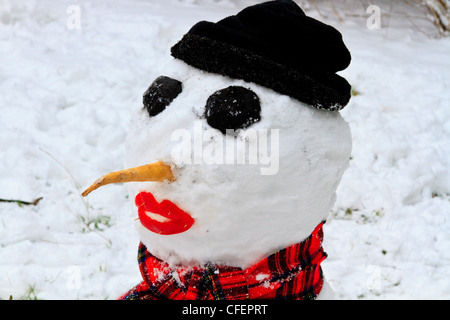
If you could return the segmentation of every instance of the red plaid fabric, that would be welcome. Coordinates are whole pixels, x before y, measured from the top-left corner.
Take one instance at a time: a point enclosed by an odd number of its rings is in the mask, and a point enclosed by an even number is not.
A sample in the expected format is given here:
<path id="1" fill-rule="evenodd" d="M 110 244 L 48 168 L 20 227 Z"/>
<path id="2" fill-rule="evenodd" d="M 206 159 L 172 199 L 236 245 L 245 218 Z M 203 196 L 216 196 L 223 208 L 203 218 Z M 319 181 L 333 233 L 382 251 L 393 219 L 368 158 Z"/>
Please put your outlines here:
<path id="1" fill-rule="evenodd" d="M 323 233 L 323 221 L 307 239 L 298 244 L 291 246 L 272 255 L 253 266 L 244 270 L 240 268 L 207 264 L 202 268 L 181 268 L 171 269 L 168 264 L 153 256 L 141 242 L 139 247 L 138 262 L 143 279 L 141 283 L 120 297 L 119 300 L 156 300 L 160 299 L 183 300 L 228 300 L 261 299 L 312 300 L 317 297 L 323 287 L 323 278 L 320 264 L 327 256 L 322 247 Z"/>

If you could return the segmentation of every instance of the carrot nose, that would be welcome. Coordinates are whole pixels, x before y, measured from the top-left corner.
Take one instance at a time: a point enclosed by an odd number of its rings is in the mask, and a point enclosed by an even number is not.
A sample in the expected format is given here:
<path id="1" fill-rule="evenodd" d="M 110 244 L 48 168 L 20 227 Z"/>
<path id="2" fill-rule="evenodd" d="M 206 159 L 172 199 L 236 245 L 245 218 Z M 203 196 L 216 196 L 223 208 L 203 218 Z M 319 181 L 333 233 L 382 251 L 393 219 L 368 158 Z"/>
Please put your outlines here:
<path id="1" fill-rule="evenodd" d="M 159 162 L 149 164 L 137 167 L 109 173 L 96 180 L 93 184 L 82 193 L 82 196 L 85 197 L 93 191 L 100 187 L 110 184 L 114 183 L 137 182 L 154 181 L 161 182 L 165 180 L 172 181 L 176 180 L 170 166 L 160 160 Z"/>

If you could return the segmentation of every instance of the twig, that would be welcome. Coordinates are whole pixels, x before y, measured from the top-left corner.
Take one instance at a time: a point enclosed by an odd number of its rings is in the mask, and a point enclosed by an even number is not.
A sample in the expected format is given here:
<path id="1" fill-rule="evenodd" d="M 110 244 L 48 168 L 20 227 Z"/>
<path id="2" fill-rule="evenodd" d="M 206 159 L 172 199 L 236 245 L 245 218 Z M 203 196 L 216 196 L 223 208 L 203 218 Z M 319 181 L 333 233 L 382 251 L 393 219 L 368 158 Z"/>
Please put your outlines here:
<path id="1" fill-rule="evenodd" d="M 19 206 L 24 205 L 32 205 L 36 206 L 43 198 L 44 197 L 40 197 L 30 202 L 21 200 L 5 199 L 0 199 L 0 202 L 13 203 L 17 203 Z"/>
<path id="2" fill-rule="evenodd" d="M 315 1 L 316 0 L 311 0 L 313 6 L 320 16 L 324 19 L 328 19 L 328 17 L 322 14 L 322 13 L 318 7 Z"/>
<path id="3" fill-rule="evenodd" d="M 39 150 L 46 154 L 48 156 L 64 170 L 70 179 L 73 185 L 77 191 L 77 193 L 82 202 L 83 202 L 88 219 L 90 214 L 89 209 L 89 205 L 88 200 L 81 196 L 81 187 L 77 182 L 69 170 L 57 159 L 51 154 L 47 151 L 41 147 L 39 147 Z"/>
<path id="4" fill-rule="evenodd" d="M 76 217 L 85 225 L 88 230 L 97 234 L 105 240 L 107 247 L 111 247 L 112 241 L 102 234 L 96 230 L 91 228 L 90 223 L 86 223 L 90 220 L 90 213 L 88 200 L 85 199 L 81 194 L 81 188 L 69 170 L 57 159 L 51 154 L 47 151 L 40 147 L 38 148 L 47 155 L 61 167 L 67 174 L 76 190 L 79 197 L 84 205 L 86 213 L 86 219 L 81 215 L 75 214 L 71 209 L 67 207 L 69 212 Z"/>
<path id="5" fill-rule="evenodd" d="M 340 22 L 343 22 L 344 20 L 339 14 L 334 5 L 334 4 L 329 5 L 331 4 L 327 1 L 329 0 L 326 0 L 325 3 L 333 12 Z"/>

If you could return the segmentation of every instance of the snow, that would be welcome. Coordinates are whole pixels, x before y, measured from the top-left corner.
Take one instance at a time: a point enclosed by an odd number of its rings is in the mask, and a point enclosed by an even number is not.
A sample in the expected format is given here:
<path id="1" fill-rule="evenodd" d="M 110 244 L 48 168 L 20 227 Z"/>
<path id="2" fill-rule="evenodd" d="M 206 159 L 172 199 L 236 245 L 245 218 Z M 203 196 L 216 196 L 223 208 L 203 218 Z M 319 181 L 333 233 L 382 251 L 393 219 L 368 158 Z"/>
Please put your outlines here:
<path id="1" fill-rule="evenodd" d="M 69 29 L 67 8 L 75 3 L 71 1 L 23 1 L 5 0 L 0 3 L 0 81 L 1 135 L 0 198 L 30 201 L 43 196 L 37 207 L 0 202 L 0 299 L 115 299 L 141 280 L 136 260 L 138 239 L 126 186 L 112 185 L 97 191 L 85 199 L 80 196 L 81 191 L 101 175 L 124 167 L 126 135 L 133 109 L 141 103 L 142 94 L 156 77 L 156 70 L 167 57 L 170 48 L 196 21 L 203 20 L 216 21 L 258 1 L 183 1 L 129 0 L 80 2 L 80 29 Z M 331 21 L 342 33 L 353 57 L 352 64 L 342 74 L 354 87 L 356 95 L 341 113 L 351 127 L 353 140 L 352 160 L 337 191 L 337 201 L 324 227 L 325 235 L 324 247 L 329 256 L 323 263 L 324 273 L 339 299 L 450 299 L 450 179 L 449 175 L 450 95 L 450 38 L 430 39 L 393 17 L 389 26 L 369 31 L 364 19 L 343 22 Z"/>

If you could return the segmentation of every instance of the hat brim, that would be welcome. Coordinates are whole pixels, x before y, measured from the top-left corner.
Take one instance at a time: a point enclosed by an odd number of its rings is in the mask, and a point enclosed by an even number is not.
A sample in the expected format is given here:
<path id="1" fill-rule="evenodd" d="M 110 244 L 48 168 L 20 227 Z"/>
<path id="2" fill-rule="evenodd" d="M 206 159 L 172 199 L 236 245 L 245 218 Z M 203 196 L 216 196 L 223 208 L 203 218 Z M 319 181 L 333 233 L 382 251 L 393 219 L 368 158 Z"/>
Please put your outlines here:
<path id="1" fill-rule="evenodd" d="M 295 69 L 276 62 L 248 50 L 188 32 L 178 43 L 171 48 L 172 56 L 181 60 L 196 68 L 209 72 L 219 74 L 233 78 L 255 83 L 271 89 L 281 94 L 287 95 L 321 110 L 336 111 L 343 109 L 348 103 L 351 97 L 351 86 L 345 79 L 334 73 L 316 73 L 312 74 Z"/>

